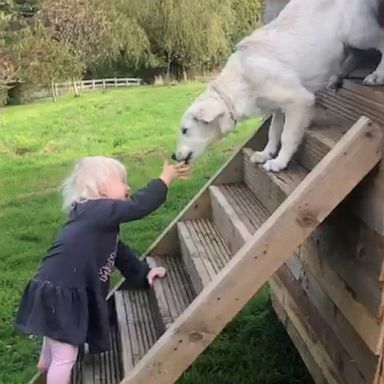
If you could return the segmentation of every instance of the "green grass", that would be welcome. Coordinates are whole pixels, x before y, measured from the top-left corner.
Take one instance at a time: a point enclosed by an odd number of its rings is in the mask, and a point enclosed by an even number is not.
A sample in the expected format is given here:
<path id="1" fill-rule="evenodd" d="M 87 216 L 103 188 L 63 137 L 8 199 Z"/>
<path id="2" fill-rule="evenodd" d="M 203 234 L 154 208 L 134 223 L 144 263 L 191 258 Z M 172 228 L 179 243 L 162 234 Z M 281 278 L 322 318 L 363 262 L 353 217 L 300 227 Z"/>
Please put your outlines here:
<path id="1" fill-rule="evenodd" d="M 130 184 L 135 187 L 145 184 L 150 178 L 158 176 L 161 169 L 161 151 L 169 153 L 173 150 L 180 117 L 186 107 L 205 87 L 201 84 L 190 84 L 174 87 L 155 88 L 147 87 L 88 94 L 76 99 L 69 97 L 54 103 L 47 101 L 24 106 L 6 108 L 0 114 L 0 260 L 1 264 L 0 287 L 0 383 L 15 384 L 25 383 L 33 374 L 38 352 L 38 340 L 17 334 L 12 325 L 21 293 L 28 279 L 34 274 L 42 256 L 65 218 L 60 209 L 60 199 L 56 190 L 75 160 L 81 156 L 100 154 L 117 156 L 127 165 Z M 215 381 L 219 384 L 310 383 L 310 379 L 281 326 L 271 311 L 268 294 L 265 289 L 227 328 L 179 382 L 183 384 L 203 384 Z M 226 139 L 212 148 L 196 165 L 193 179 L 183 182 L 176 182 L 171 189 L 167 203 L 157 212 L 147 219 L 124 226 L 124 239 L 141 251 L 145 250 L 157 236 L 214 173 L 223 162 L 254 130 L 256 122 L 250 121 L 240 127 Z"/>

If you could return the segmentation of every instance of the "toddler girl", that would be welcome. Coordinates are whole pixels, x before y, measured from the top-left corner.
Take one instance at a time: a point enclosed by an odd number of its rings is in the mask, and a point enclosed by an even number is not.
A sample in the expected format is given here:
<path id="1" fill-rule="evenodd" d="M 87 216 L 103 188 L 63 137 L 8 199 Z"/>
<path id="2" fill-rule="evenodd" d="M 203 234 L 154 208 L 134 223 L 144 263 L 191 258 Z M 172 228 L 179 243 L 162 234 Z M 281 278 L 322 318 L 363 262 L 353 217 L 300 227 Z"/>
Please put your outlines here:
<path id="1" fill-rule="evenodd" d="M 78 161 L 72 173 L 63 185 L 62 192 L 64 201 L 63 206 L 70 216 L 44 257 L 37 273 L 28 284 L 22 297 L 16 320 L 16 327 L 24 333 L 43 336 L 43 345 L 37 368 L 47 372 L 47 384 L 69 384 L 71 371 L 78 355 L 78 347 L 87 341 L 91 352 L 102 352 L 110 348 L 110 333 L 108 308 L 106 300 L 110 277 L 115 266 L 122 272 L 129 288 L 144 288 L 152 285 L 155 278 L 165 276 L 166 271 L 162 267 L 150 269 L 144 261 L 139 260 L 128 246 L 119 240 L 119 225 L 123 223 L 143 218 L 161 206 L 166 198 L 168 187 L 175 178 L 186 178 L 191 170 L 186 164 L 169 165 L 165 162 L 162 173 L 158 179 L 153 180 L 144 188 L 135 193 L 127 199 L 130 189 L 126 181 L 126 170 L 120 162 L 111 158 L 97 156 L 84 158 Z"/>

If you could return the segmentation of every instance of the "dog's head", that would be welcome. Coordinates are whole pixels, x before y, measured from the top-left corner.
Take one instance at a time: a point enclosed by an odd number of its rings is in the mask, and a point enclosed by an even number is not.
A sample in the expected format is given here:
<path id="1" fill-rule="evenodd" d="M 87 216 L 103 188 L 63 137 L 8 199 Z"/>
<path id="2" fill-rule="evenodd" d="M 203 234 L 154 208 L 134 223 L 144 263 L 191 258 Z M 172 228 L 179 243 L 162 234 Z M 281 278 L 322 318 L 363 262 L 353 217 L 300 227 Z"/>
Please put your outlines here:
<path id="1" fill-rule="evenodd" d="M 219 140 L 235 128 L 235 123 L 234 119 L 224 101 L 208 92 L 197 99 L 187 110 L 182 118 L 177 147 L 173 157 L 176 161 L 185 161 L 194 160 L 201 155 L 210 144 Z"/>

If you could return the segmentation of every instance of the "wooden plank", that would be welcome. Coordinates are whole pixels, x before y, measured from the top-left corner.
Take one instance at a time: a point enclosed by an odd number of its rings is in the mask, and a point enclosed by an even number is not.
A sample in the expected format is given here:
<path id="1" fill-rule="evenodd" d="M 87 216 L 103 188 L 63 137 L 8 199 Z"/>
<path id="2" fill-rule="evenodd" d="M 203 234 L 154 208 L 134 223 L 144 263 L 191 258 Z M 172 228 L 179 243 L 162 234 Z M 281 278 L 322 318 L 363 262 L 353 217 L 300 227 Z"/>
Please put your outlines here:
<path id="1" fill-rule="evenodd" d="M 167 288 L 164 283 L 163 279 L 156 279 L 154 283 L 154 290 L 156 301 L 159 311 L 162 323 L 164 327 L 163 331 L 169 328 L 173 321 L 173 317 L 166 298 L 167 296 L 166 292 Z M 153 268 L 160 266 L 164 266 L 163 263 L 159 257 L 148 256 L 146 259 L 147 262 L 150 267 Z"/>
<path id="2" fill-rule="evenodd" d="M 334 364 L 327 351 L 318 339 L 316 334 L 307 322 L 304 315 L 297 306 L 295 302 L 285 288 L 284 285 L 275 274 L 269 281 L 270 288 L 275 299 L 279 302 L 287 316 L 303 340 L 320 369 L 326 379 L 326 383 L 333 384 L 350 384 L 343 381 L 338 372 L 337 368 Z"/>
<path id="3" fill-rule="evenodd" d="M 167 274 L 165 278 L 156 280 L 154 286 L 154 292 L 157 299 L 156 305 L 158 306 L 161 317 L 162 324 L 164 324 L 164 328 L 167 330 L 174 321 L 184 310 L 188 306 L 195 296 L 191 282 L 187 281 L 188 277 L 183 265 L 180 257 L 177 258 L 169 256 L 165 257 L 152 256 L 147 258 L 147 262 L 151 267 L 162 266 L 167 269 Z"/>
<path id="4" fill-rule="evenodd" d="M 334 333 L 351 356 L 352 360 L 356 362 L 360 370 L 367 379 L 368 382 L 372 382 L 377 361 L 377 357 L 372 353 L 359 335 L 321 287 L 310 271 L 306 269 L 300 260 L 298 255 L 296 253 L 284 264 L 299 283 L 301 287 L 306 293 L 313 304 L 318 310 L 327 322 L 328 326 L 332 329 Z"/>
<path id="5" fill-rule="evenodd" d="M 197 225 L 197 220 L 195 221 L 191 221 L 185 222 L 191 235 L 191 240 L 197 250 L 199 259 L 202 260 L 204 266 L 208 274 L 210 281 L 217 274 L 214 264 L 214 261 L 209 251 L 206 247 L 205 241 L 202 237 L 199 229 Z M 197 261 L 196 257 L 193 258 L 194 262 Z"/>
<path id="6" fill-rule="evenodd" d="M 342 381 L 349 384 L 365 384 L 367 378 L 372 382 L 374 370 L 371 373 L 369 378 L 364 377 L 360 371 L 356 361 L 351 358 L 351 356 L 341 343 L 337 336 L 328 324 L 323 314 L 317 309 L 299 283 L 290 271 L 287 266 L 283 265 L 275 274 L 289 295 L 289 300 L 293 301 L 295 305 L 299 310 L 303 320 L 312 330 L 326 351 Z"/>
<path id="7" fill-rule="evenodd" d="M 285 327 L 287 332 L 296 348 L 313 379 L 316 384 L 329 384 L 321 368 L 312 355 L 306 343 L 309 337 L 302 338 L 289 318 L 285 311 L 283 307 L 274 294 L 271 292 L 272 305 L 274 310 L 278 317 Z"/>
<path id="8" fill-rule="evenodd" d="M 367 119 L 363 118 L 352 127 L 318 165 L 270 217 L 267 221 L 230 261 L 216 277 L 192 303 L 135 367 L 129 376 L 124 378 L 121 384 L 142 384 L 146 383 L 169 384 L 174 383 L 180 375 L 211 342 L 224 327 L 244 306 L 293 252 L 345 197 L 381 158 L 381 145 L 382 135 L 381 130 Z M 322 198 L 326 193 L 327 199 Z"/>
<path id="9" fill-rule="evenodd" d="M 360 220 L 350 213 L 349 205 L 342 205 L 331 215 L 327 221 L 317 229 L 314 235 L 314 239 L 317 243 L 318 250 L 321 258 L 327 260 L 330 267 L 337 271 L 340 276 L 355 299 L 361 303 L 372 313 L 374 317 L 379 316 L 379 311 L 381 302 L 382 290 L 379 282 L 381 269 L 384 259 L 384 238 L 369 228 Z"/>
<path id="10" fill-rule="evenodd" d="M 264 171 L 260 165 L 251 163 L 249 159 L 252 156 L 253 152 L 250 148 L 246 148 L 243 150 L 244 156 L 244 182 L 266 208 L 271 213 L 284 201 L 287 195 L 291 194 L 302 181 L 309 172 L 297 164 L 292 164 L 284 171 L 277 173 L 268 173 Z"/>
<path id="11" fill-rule="evenodd" d="M 252 234 L 266 221 L 269 216 L 269 213 L 248 187 L 244 184 L 236 184 L 234 185 L 227 185 L 220 187 L 221 190 L 225 197 L 233 207 L 239 217 L 244 223 L 251 234 Z"/>
<path id="12" fill-rule="evenodd" d="M 231 258 L 233 253 L 231 251 L 217 227 L 215 223 L 211 220 L 205 220 L 201 222 L 202 230 L 203 234 L 206 238 L 206 242 L 210 244 L 211 249 L 217 264 L 220 270 L 228 263 Z"/>
<path id="13" fill-rule="evenodd" d="M 121 349 L 121 360 L 123 364 L 123 371 L 124 375 L 131 371 L 133 367 L 132 354 L 132 349 L 130 341 L 131 337 L 127 322 L 125 305 L 122 291 L 116 291 L 114 296 L 115 300 L 116 313 L 117 317 L 117 324 L 119 332 L 120 337 Z"/>
<path id="14" fill-rule="evenodd" d="M 179 237 L 183 260 L 189 273 L 194 289 L 199 294 L 210 281 L 211 279 L 210 275 L 201 259 L 198 251 L 187 227 L 184 223 L 180 222 L 178 225 Z"/>
<path id="15" fill-rule="evenodd" d="M 356 83 L 356 82 L 348 80 L 344 80 L 343 84 L 343 88 L 350 91 L 363 96 L 381 105 L 382 107 L 384 104 L 384 96 L 383 87 L 370 87 Z"/>
<path id="16" fill-rule="evenodd" d="M 319 283 L 323 290 L 330 298 L 340 310 L 356 331 L 362 338 L 368 346 L 371 351 L 375 354 L 379 353 L 379 346 L 378 344 L 380 329 L 377 319 L 360 302 L 356 301 L 352 292 L 347 287 L 336 271 L 330 267 L 326 259 L 321 256 L 315 239 L 311 238 L 304 242 L 300 250 L 300 259 Z"/>
<path id="17" fill-rule="evenodd" d="M 251 236 L 251 235 L 244 224 L 239 218 L 229 202 L 224 196 L 218 187 L 211 185 L 210 190 L 213 218 L 227 245 L 231 250 L 232 254 L 235 254 L 241 247 Z"/>
<path id="18" fill-rule="evenodd" d="M 312 124 L 310 128 L 306 130 L 303 141 L 294 157 L 295 161 L 304 167 L 309 170 L 313 169 L 345 133 L 349 127 L 345 122 L 343 124 L 334 118 L 331 118 L 328 126 L 322 125 L 319 123 Z"/>

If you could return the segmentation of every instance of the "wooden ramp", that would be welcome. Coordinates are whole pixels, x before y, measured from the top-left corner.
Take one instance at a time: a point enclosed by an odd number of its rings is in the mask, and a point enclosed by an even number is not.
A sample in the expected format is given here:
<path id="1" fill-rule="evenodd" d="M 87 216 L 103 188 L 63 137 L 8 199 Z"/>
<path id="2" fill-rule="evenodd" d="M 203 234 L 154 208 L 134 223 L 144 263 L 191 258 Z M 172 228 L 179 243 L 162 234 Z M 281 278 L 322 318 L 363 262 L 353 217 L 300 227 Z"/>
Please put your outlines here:
<path id="1" fill-rule="evenodd" d="M 109 299 L 114 314 L 113 351 L 95 357 L 91 360 L 80 360 L 74 370 L 73 383 L 116 384 L 172 384 L 185 371 L 232 319 L 270 278 L 274 306 L 296 345 L 302 345 L 302 357 L 316 379 L 316 383 L 339 383 L 337 372 L 320 370 L 313 355 L 304 351 L 315 348 L 320 357 L 324 352 L 320 344 L 305 333 L 305 326 L 286 315 L 295 310 L 285 289 L 281 289 L 281 280 L 288 282 L 294 268 L 285 271 L 281 268 L 300 246 L 381 159 L 382 130 L 365 116 L 352 123 L 329 114 L 327 122 L 320 125 L 316 123 L 307 131 L 303 144 L 287 170 L 277 174 L 265 172 L 261 167 L 250 162 L 252 151 L 264 147 L 269 120 L 265 122 L 255 135 L 238 151 L 208 183 L 172 224 L 165 231 L 145 255 L 149 264 L 166 266 L 168 277 L 156 282 L 153 291 L 125 291 L 123 282 L 110 294 Z"/>

